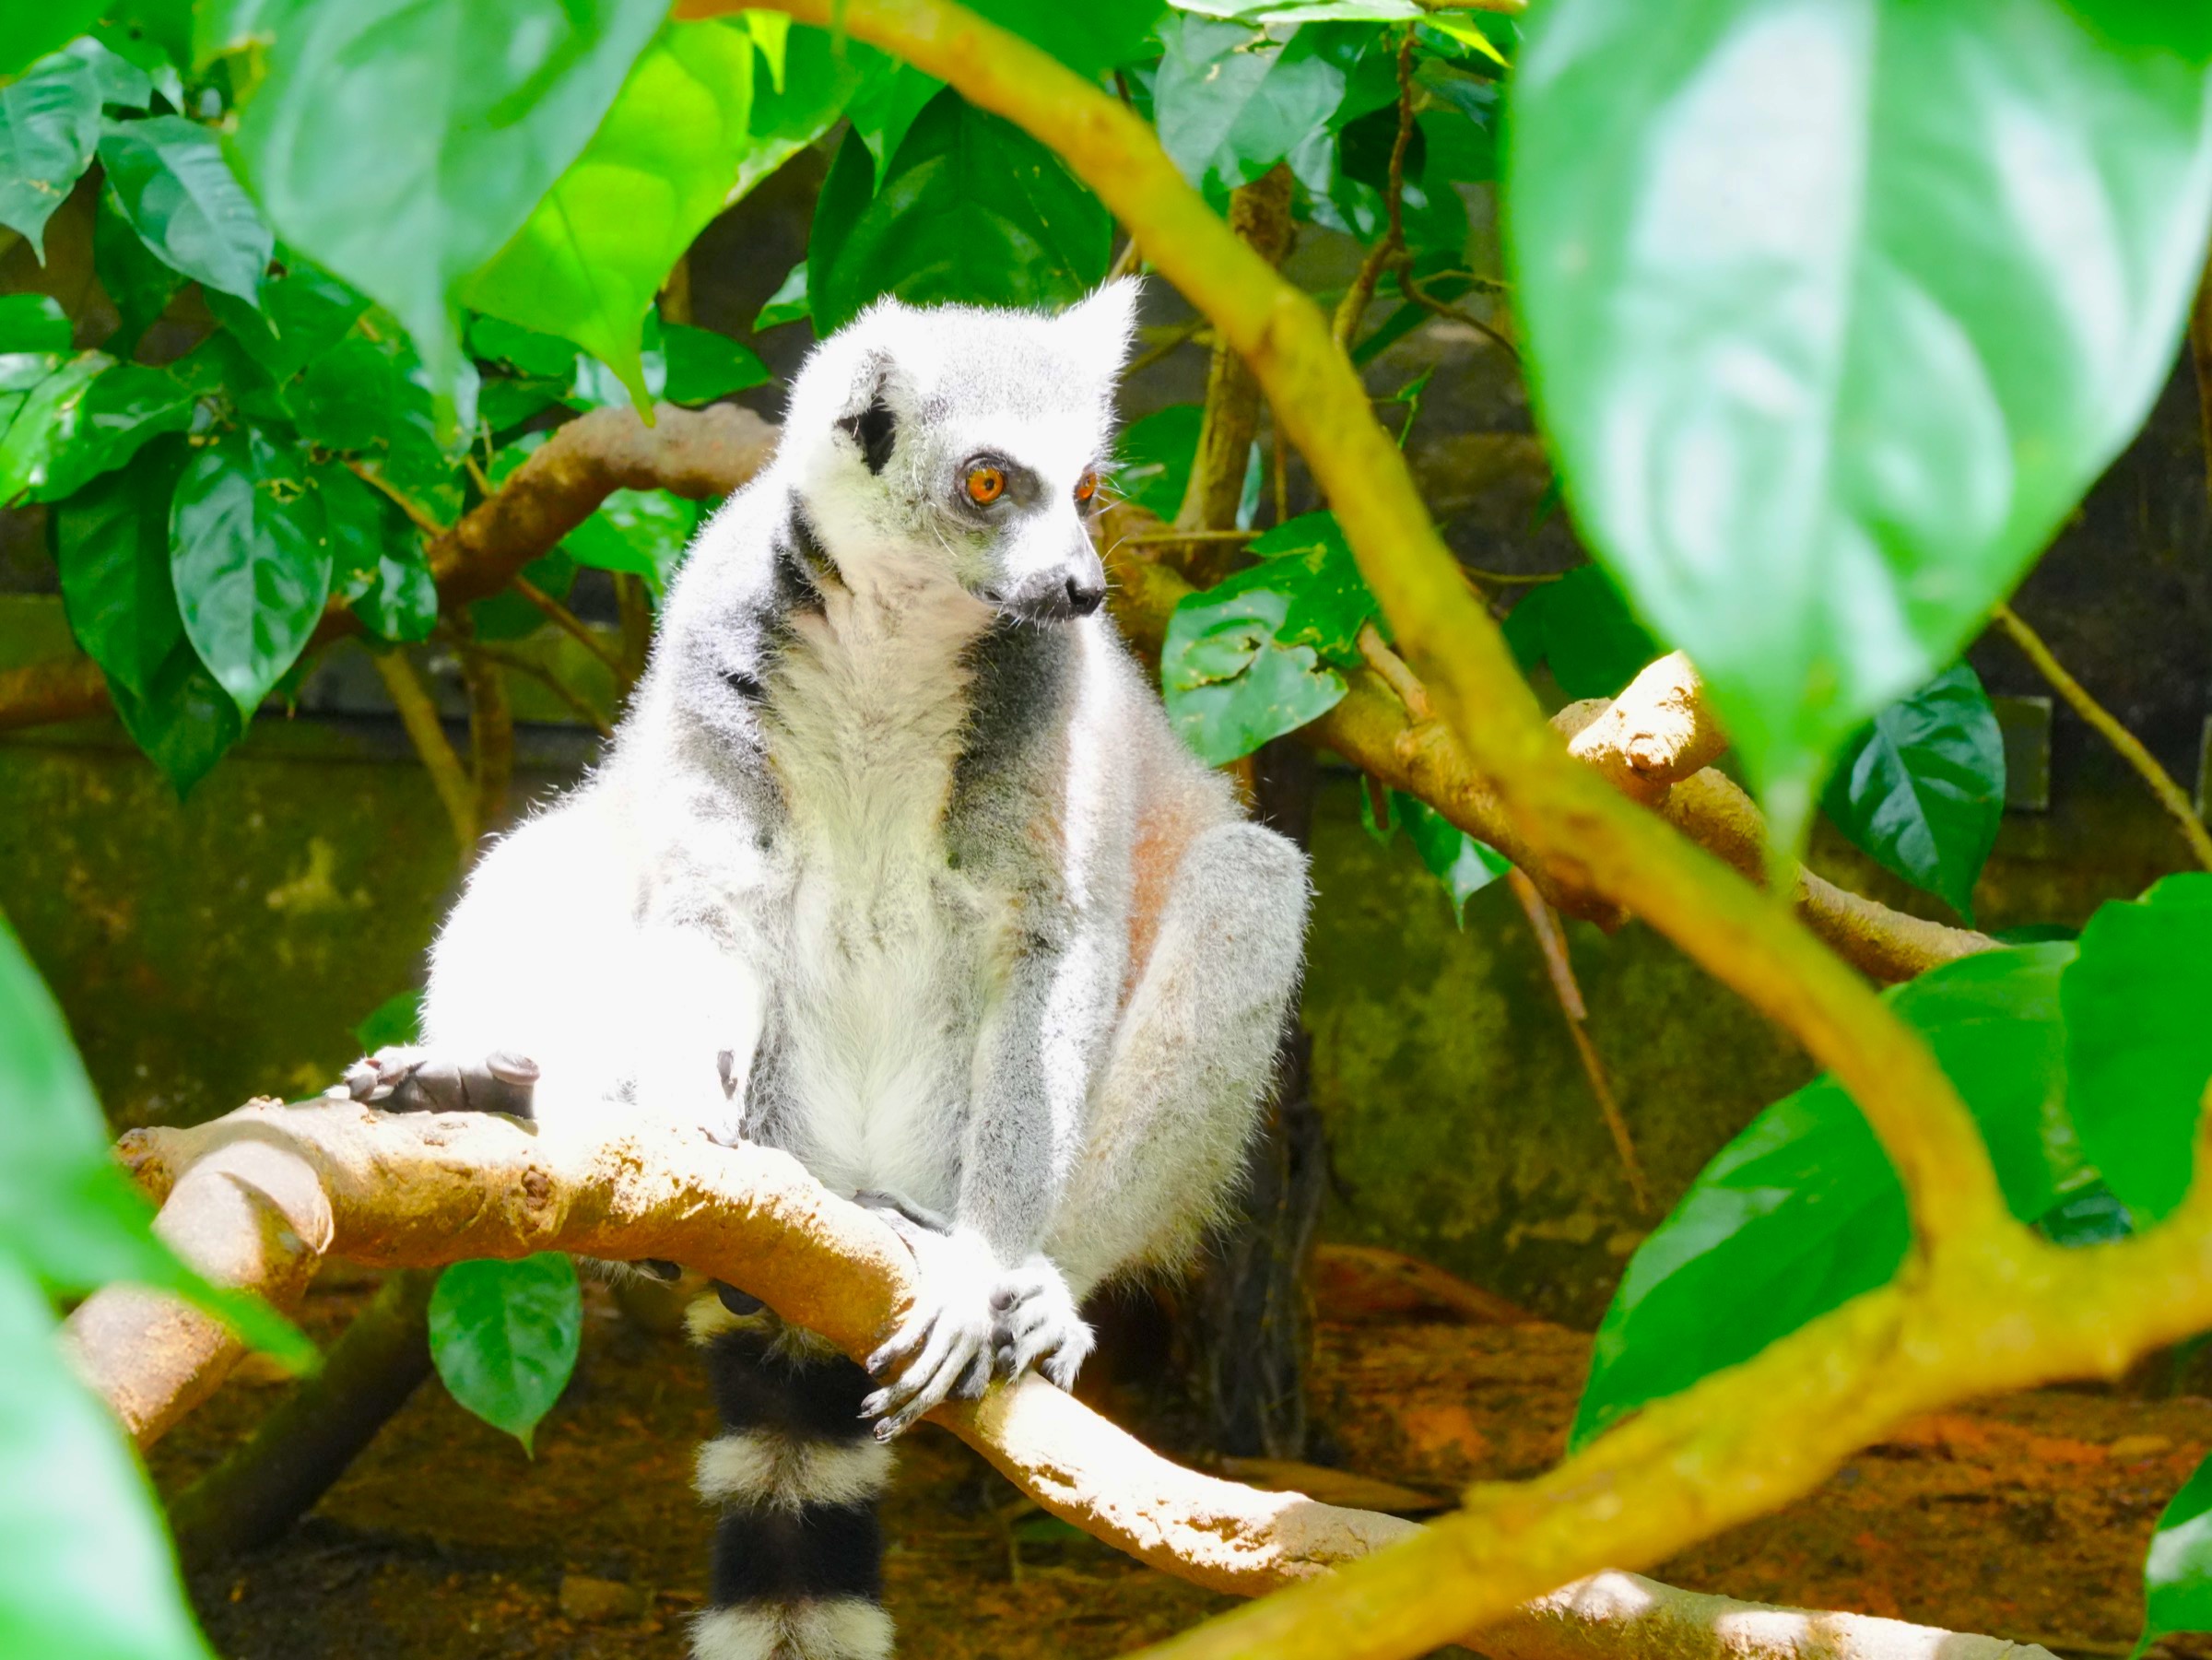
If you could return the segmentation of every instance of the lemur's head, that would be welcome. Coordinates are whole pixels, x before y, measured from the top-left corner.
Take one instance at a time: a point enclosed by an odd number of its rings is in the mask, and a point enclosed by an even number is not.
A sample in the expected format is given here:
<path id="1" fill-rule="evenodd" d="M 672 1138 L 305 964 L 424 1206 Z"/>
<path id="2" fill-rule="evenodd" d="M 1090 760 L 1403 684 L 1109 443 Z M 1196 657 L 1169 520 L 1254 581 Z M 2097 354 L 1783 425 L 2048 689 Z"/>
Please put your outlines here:
<path id="1" fill-rule="evenodd" d="M 1112 282 L 1058 316 L 960 307 L 920 309 L 884 300 L 820 345 L 795 378 L 785 429 L 794 483 L 846 583 L 953 583 L 987 606 L 1028 620 L 1059 621 L 1096 612 L 1105 595 L 1104 570 L 1088 532 L 1112 423 L 1113 390 L 1133 331 L 1136 282 Z"/>

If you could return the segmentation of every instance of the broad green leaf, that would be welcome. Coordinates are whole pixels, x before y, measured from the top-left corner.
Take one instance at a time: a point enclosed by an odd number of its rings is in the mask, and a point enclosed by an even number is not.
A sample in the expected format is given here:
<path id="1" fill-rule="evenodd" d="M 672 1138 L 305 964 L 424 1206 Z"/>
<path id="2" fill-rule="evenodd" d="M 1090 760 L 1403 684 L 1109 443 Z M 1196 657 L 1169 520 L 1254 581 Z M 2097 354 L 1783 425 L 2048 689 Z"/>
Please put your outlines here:
<path id="1" fill-rule="evenodd" d="M 231 171 L 213 130 L 175 115 L 105 124 L 98 148 L 118 209 L 151 252 L 177 271 L 212 288 L 254 302 L 273 251 L 273 235 Z"/>
<path id="2" fill-rule="evenodd" d="M 145 5 L 112 8 L 96 26 L 92 35 L 103 47 L 140 74 L 149 90 L 181 112 L 185 106 L 185 95 L 179 66 L 189 48 L 190 7 L 165 0 L 147 0 Z M 132 107 L 150 108 L 150 98 Z"/>
<path id="3" fill-rule="evenodd" d="M 127 358 L 151 324 L 159 318 L 186 278 L 148 249 L 120 208 L 112 189 L 101 190 L 96 208 L 93 239 L 95 266 L 102 287 L 118 312 L 118 328 L 107 347 L 115 355 Z"/>
<path id="4" fill-rule="evenodd" d="M 58 1350 L 55 1321 L 42 1294 L 19 1265 L 0 1253 L 0 1350 L 8 1356 L 8 1386 L 0 1392 L 0 1654 L 68 1657 L 72 1660 L 210 1660 L 210 1652 L 195 1629 L 150 1485 L 112 1419 L 71 1373 Z"/>
<path id="5" fill-rule="evenodd" d="M 1997 836 L 2006 788 L 2003 744 L 1994 708 L 1973 670 L 1962 662 L 1883 711 L 1869 726 L 1847 744 L 1824 794 L 1823 806 L 1837 829 L 1886 869 L 1942 898 L 1971 923 L 1973 888 Z"/>
<path id="6" fill-rule="evenodd" d="M 749 10 L 740 14 L 738 19 L 759 51 L 769 72 L 772 89 L 779 93 L 783 92 L 786 83 L 786 55 L 792 19 L 787 14 L 759 10 Z"/>
<path id="7" fill-rule="evenodd" d="M 71 351 L 73 334 L 71 322 L 58 300 L 41 293 L 0 294 L 0 358 L 29 354 L 57 359 Z"/>
<path id="8" fill-rule="evenodd" d="M 395 994 L 370 1013 L 351 1033 L 365 1054 L 387 1046 L 419 1043 L 421 1040 L 421 1013 L 425 991 L 418 987 Z"/>
<path id="9" fill-rule="evenodd" d="M 305 261 L 291 261 L 284 274 L 265 280 L 256 307 L 218 291 L 207 294 L 208 308 L 274 382 L 280 383 L 299 373 L 305 366 L 343 341 L 370 309 L 369 300 L 343 282 Z"/>
<path id="10" fill-rule="evenodd" d="M 1247 574 L 1283 590 L 1289 598 L 1277 636 L 1280 644 L 1312 646 L 1324 660 L 1347 665 L 1361 660 L 1356 642 L 1361 625 L 1378 613 L 1378 604 L 1369 590 L 1333 513 L 1318 512 L 1299 515 L 1249 543 L 1248 551 L 1265 563 Z"/>
<path id="11" fill-rule="evenodd" d="M 2139 1219 L 2160 1219 L 2176 1208 L 2193 1177 L 2195 1132 L 2212 1064 L 2212 875 L 2192 873 L 2165 877 L 2137 901 L 2107 903 L 2093 915 L 2079 939 L 2079 958 L 2063 983 L 2073 1113 L 2088 1153 L 2112 1191 Z"/>
<path id="12" fill-rule="evenodd" d="M 787 28 L 782 75 L 765 85 L 756 77 L 748 127 L 753 141 L 732 189 L 741 196 L 834 125 L 856 94 L 895 72 L 896 61 L 850 38 L 834 38 L 828 29 L 804 26 Z"/>
<path id="13" fill-rule="evenodd" d="M 2212 11 L 2191 4 L 2174 4 L 2172 0 L 2068 0 L 2069 7 L 2112 43 L 2127 49 L 2171 53 L 2198 66 L 2212 64 Z"/>
<path id="14" fill-rule="evenodd" d="M 2135 1653 L 2138 1654 L 2168 1634 L 2212 1632 L 2212 1458 L 2206 1459 L 2160 1514 L 2144 1562 L 2145 1624 Z"/>
<path id="15" fill-rule="evenodd" d="M 1636 1251 L 1600 1327 L 1571 1444 L 1581 1446 L 1621 1414 L 1752 1357 L 1774 1340 L 1892 1277 L 1904 1258 L 1912 1234 L 1902 1191 L 1873 1133 L 1843 1090 L 1826 1076 L 1771 1107 L 1709 1164 L 1664 1223 Z M 1987 952 L 1944 965 L 1888 995 L 1896 1012 L 1922 1033 L 1966 1101 L 1988 1145 L 2009 1208 L 2024 1221 L 2041 1218 L 2088 1175 L 2065 1108 L 2065 1037 L 2060 1018 L 2061 982 L 2075 948 L 2054 943 Z"/>
<path id="16" fill-rule="evenodd" d="M 1202 404 L 1185 404 L 1168 406 L 1132 422 L 1119 436 L 1112 487 L 1126 500 L 1164 521 L 1171 522 L 1178 512 L 1187 488 L 1203 427 L 1204 410 Z"/>
<path id="17" fill-rule="evenodd" d="M 1188 181 L 1213 196 L 1255 180 L 1335 123 L 1391 100 L 1394 84 L 1376 97 L 1360 76 L 1361 60 L 1377 48 L 1377 31 L 1340 23 L 1259 31 L 1245 24 L 1183 16 L 1163 29 L 1166 50 L 1152 93 L 1160 143 Z"/>
<path id="18" fill-rule="evenodd" d="M 754 319 L 751 329 L 757 334 L 778 325 L 807 318 L 811 315 L 806 288 L 807 262 L 803 258 L 793 266 Z"/>
<path id="19" fill-rule="evenodd" d="M 663 323 L 660 333 L 666 376 L 663 395 L 671 403 L 688 406 L 708 403 L 735 392 L 764 384 L 771 378 L 759 357 L 740 343 L 712 330 Z"/>
<path id="20" fill-rule="evenodd" d="M 47 5 L 13 5 L 0 18 L 0 77 L 14 76 L 92 28 L 102 7 L 100 0 L 51 0 Z"/>
<path id="21" fill-rule="evenodd" d="M 82 400 L 96 379 L 114 363 L 112 359 L 97 351 L 79 354 L 32 384 L 0 438 L 0 504 L 10 504 L 44 481 L 57 440 L 57 431 L 65 416 Z"/>
<path id="22" fill-rule="evenodd" d="M 1287 646 L 1277 642 L 1291 604 L 1288 592 L 1266 583 L 1265 570 L 1240 573 L 1211 589 L 1185 596 L 1171 617 L 1161 653 L 1161 686 L 1171 723 L 1191 751 L 1210 764 L 1223 765 L 1321 716 L 1344 697 L 1347 684 L 1309 645 Z"/>
<path id="23" fill-rule="evenodd" d="M 334 591 L 350 599 L 354 612 L 375 636 L 392 642 L 415 642 L 426 638 L 436 624 L 439 602 L 434 580 L 422 547 L 420 536 L 393 503 L 337 462 L 324 462 L 312 468 L 312 483 L 321 498 L 331 547 Z"/>
<path id="24" fill-rule="evenodd" d="M 185 633 L 202 661 L 248 721 L 307 642 L 330 591 L 332 559 L 321 498 L 308 486 L 306 455 L 299 447 L 282 444 L 257 429 L 228 434 L 194 456 L 178 483 L 171 514 L 171 573 Z"/>
<path id="25" fill-rule="evenodd" d="M 684 557 L 700 518 L 696 504 L 663 490 L 644 491 L 623 489 L 611 493 L 601 506 L 559 544 L 581 565 L 641 576 L 657 597 L 663 594 Z"/>
<path id="26" fill-rule="evenodd" d="M 373 327 L 378 314 L 373 313 L 335 346 L 314 357 L 290 385 L 288 397 L 300 435 L 325 448 L 354 453 L 388 488 L 410 501 L 420 515 L 441 524 L 452 523 L 461 512 L 465 492 L 457 466 L 476 423 L 478 378 L 473 364 L 465 363 L 452 383 L 459 419 L 450 442 L 441 436 L 430 376 L 408 339 L 393 326 Z"/>
<path id="27" fill-rule="evenodd" d="M 1111 257 L 1112 219 L 1103 206 L 1053 153 L 1007 122 L 976 109 L 948 89 L 937 95 L 914 121 L 878 191 L 847 227 L 824 215 L 850 200 L 825 184 L 809 251 L 809 292 L 818 332 L 826 335 L 887 292 L 916 304 L 956 301 L 1034 309 L 1071 302 L 1104 278 Z M 832 176 L 867 166 L 865 148 L 849 167 L 856 140 L 849 140 Z"/>
<path id="28" fill-rule="evenodd" d="M 478 393 L 478 416 L 486 431 L 496 437 L 561 402 L 568 387 L 566 383 L 530 377 L 495 376 L 483 379 Z"/>
<path id="29" fill-rule="evenodd" d="M 193 394 L 165 371 L 128 363 L 109 366 L 85 382 L 75 394 L 54 401 L 45 455 L 28 468 L 29 499 L 49 502 L 72 494 L 95 477 L 128 464 L 150 440 L 163 433 L 183 431 L 193 422 Z M 16 432 L 12 427 L 6 442 L 0 442 L 0 479 L 6 477 Z M 17 428 L 32 418 L 41 394 L 35 392 L 18 418 Z"/>
<path id="30" fill-rule="evenodd" d="M 855 94 L 846 111 L 853 131 L 865 144 L 876 160 L 876 183 L 879 188 L 900 143 L 924 108 L 936 96 L 946 83 L 905 63 L 900 63 L 887 75 L 877 77 Z"/>
<path id="31" fill-rule="evenodd" d="M 1535 13 L 1512 85 L 1509 243 L 1535 410 L 1559 456 L 1580 529 L 1653 624 L 1695 658 L 1784 848 L 1799 841 L 1830 758 L 1851 732 L 1949 662 L 2143 418 L 2166 379 L 2202 264 L 2212 196 L 2206 76 L 2173 54 L 2113 51 L 2053 0 L 1857 0 L 1830 6 L 1701 0 L 1669 9 L 1663 29 L 1635 0 L 1560 0 Z"/>
<path id="32" fill-rule="evenodd" d="M 752 143 L 748 125 L 756 51 L 749 33 L 710 21 L 667 25 L 638 58 L 596 133 L 498 257 L 468 283 L 464 297 L 477 311 L 570 339 L 611 367 L 650 419 L 641 360 L 643 317 L 676 261 L 725 204 L 742 159 Z"/>
<path id="33" fill-rule="evenodd" d="M 438 1372 L 455 1400 L 474 1414 L 520 1440 L 529 1451 L 535 1425 L 557 1402 L 572 1372 L 582 1339 L 582 1298 L 574 1266 L 565 1254 L 546 1252 L 516 1262 L 471 1261 L 453 1264 L 441 1275 L 428 1311 L 431 1350 Z"/>
<path id="34" fill-rule="evenodd" d="M 481 316 L 472 320 L 466 332 L 469 349 L 479 357 L 507 363 L 526 374 L 560 380 L 565 383 L 574 376 L 577 352 L 572 344 L 557 336 L 497 318 Z"/>
<path id="35" fill-rule="evenodd" d="M 100 89 L 93 67 L 81 59 L 62 53 L 43 59 L 19 79 L 0 88 L 0 223 L 21 233 L 43 264 L 43 228 L 92 161 L 100 133 Z"/>
<path id="36" fill-rule="evenodd" d="M 93 71 L 102 104 L 142 112 L 150 106 L 154 90 L 153 81 L 145 70 L 99 40 L 88 36 L 73 41 L 65 51 L 87 64 Z"/>
<path id="37" fill-rule="evenodd" d="M 665 0 L 474 0 L 468 5 L 427 5 L 418 0 L 359 0 L 289 12 L 268 53 L 267 71 L 244 108 L 235 142 L 250 182 L 285 240 L 390 310 L 413 337 L 441 397 L 448 395 L 462 364 L 455 321 L 463 283 L 507 244 L 586 144 L 666 10 Z"/>
<path id="38" fill-rule="evenodd" d="M 1088 0 L 1081 6 L 1065 5 L 1065 0 L 973 0 L 971 9 L 1043 49 L 1080 75 L 1089 77 L 1143 56 L 1156 25 L 1163 25 L 1169 11 L 1165 0 Z"/>
<path id="39" fill-rule="evenodd" d="M 1531 587 L 1516 604 L 1503 625 L 1507 641 L 1525 672 L 1543 663 L 1569 698 L 1576 700 L 1617 697 L 1638 674 L 1668 649 L 1632 613 L 1610 577 L 1597 566 L 1583 566 L 1568 571 L 1559 581 Z"/>
<path id="40" fill-rule="evenodd" d="M 187 1298 L 232 1324 L 245 1339 L 300 1370 L 313 1365 L 315 1351 L 295 1329 L 254 1298 L 207 1284 L 149 1232 L 153 1208 L 109 1156 L 108 1131 L 60 1011 L 4 922 L 0 919 L 0 1264 L 17 1265 L 52 1290 L 84 1291 L 113 1280 L 129 1280 Z"/>
<path id="41" fill-rule="evenodd" d="M 1464 928 L 1465 901 L 1511 869 L 1510 860 L 1465 831 L 1417 797 L 1393 790 L 1390 798 L 1396 820 L 1402 825 L 1422 863 L 1443 887 L 1451 901 L 1455 921 Z"/>

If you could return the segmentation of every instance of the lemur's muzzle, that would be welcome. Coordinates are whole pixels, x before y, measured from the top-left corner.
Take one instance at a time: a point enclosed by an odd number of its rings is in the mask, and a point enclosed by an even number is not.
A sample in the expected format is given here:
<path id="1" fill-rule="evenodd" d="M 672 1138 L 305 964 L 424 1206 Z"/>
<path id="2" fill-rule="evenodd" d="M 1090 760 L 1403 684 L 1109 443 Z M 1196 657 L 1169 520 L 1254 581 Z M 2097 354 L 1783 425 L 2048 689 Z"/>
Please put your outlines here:
<path id="1" fill-rule="evenodd" d="M 1036 622 L 1064 622 L 1095 614 L 1104 601 L 1106 591 L 1105 571 L 1096 552 L 1087 547 L 1081 556 L 1029 577 L 1001 593 L 989 595 L 1002 611 L 1025 620 Z"/>

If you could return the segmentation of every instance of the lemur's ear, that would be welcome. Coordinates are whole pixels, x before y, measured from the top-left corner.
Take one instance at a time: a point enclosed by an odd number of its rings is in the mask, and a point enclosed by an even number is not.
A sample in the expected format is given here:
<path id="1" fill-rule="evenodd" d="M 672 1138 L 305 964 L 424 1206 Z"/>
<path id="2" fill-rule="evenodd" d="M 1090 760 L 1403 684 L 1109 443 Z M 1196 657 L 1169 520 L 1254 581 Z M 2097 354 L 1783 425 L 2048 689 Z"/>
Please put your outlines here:
<path id="1" fill-rule="evenodd" d="M 1061 325 L 1080 335 L 1086 353 L 1110 373 L 1117 373 L 1127 358 L 1135 332 L 1137 309 L 1142 291 L 1142 280 L 1131 275 L 1109 282 L 1061 315 Z"/>
<path id="2" fill-rule="evenodd" d="M 865 358 L 853 382 L 851 394 L 838 419 L 839 426 L 858 443 L 863 459 L 871 474 L 880 474 L 890 458 L 897 435 L 897 417 L 887 396 L 894 367 L 887 356 L 872 352 Z"/>

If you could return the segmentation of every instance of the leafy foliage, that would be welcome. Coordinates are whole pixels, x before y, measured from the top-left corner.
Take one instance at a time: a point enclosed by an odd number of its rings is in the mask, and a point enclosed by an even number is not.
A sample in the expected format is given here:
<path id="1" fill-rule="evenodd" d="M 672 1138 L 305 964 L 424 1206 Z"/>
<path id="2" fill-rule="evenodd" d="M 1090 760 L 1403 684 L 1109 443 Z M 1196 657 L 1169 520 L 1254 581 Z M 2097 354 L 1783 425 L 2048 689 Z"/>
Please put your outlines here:
<path id="1" fill-rule="evenodd" d="M 573 1370 L 580 1348 L 582 1313 L 580 1289 L 573 1263 L 560 1253 L 543 1253 L 516 1262 L 472 1261 L 454 1264 L 441 1274 L 428 1311 L 431 1349 L 438 1372 L 457 1402 L 488 1423 L 514 1436 L 530 1450 L 535 1426 L 558 1400 Z"/>
<path id="2" fill-rule="evenodd" d="M 1823 798 L 1828 816 L 1846 836 L 1884 867 L 1945 900 L 1971 922 L 1973 888 L 1995 840 L 2004 806 L 2006 779 L 2003 743 L 1994 711 L 1973 669 L 1960 663 L 1885 710 L 1846 746 Z"/>
<path id="3" fill-rule="evenodd" d="M 2165 379 L 2212 215 L 2206 73 L 2174 55 L 2112 53 L 2058 0 L 1799 10 L 1747 0 L 1697 0 L 1655 34 L 1644 9 L 1623 0 L 1560 0 L 1537 15 L 1513 83 L 1510 237 L 1536 406 L 1561 456 L 1576 519 L 1644 614 L 1695 658 L 1785 844 L 1801 833 L 1830 756 L 1851 731 L 1946 664 L 2136 425 Z M 1794 95 L 1772 96 L 1783 65 Z M 2057 224 L 2097 230 L 2053 241 Z"/>
<path id="4" fill-rule="evenodd" d="M 1902 1190 L 1872 1132 L 1842 1089 L 1825 1077 L 1771 1107 L 1709 1164 L 1666 1219 L 1636 1251 L 1601 1325 L 1571 1440 L 1580 1446 L 1619 1415 L 1754 1355 L 1771 1342 L 1894 1276 L 1911 1238 Z M 2065 1036 L 2060 1022 L 2062 979 L 2075 957 L 2074 947 L 2056 942 L 1972 956 L 1933 971 L 1889 995 L 1897 1013 L 1919 1030 L 1965 1099 L 1989 1146 L 2009 1207 L 2025 1221 L 2040 1219 L 2090 1175 L 2065 1111 Z"/>
<path id="5" fill-rule="evenodd" d="M 2147 1615 L 2136 1652 L 2140 1654 L 2160 1639 L 2175 1633 L 2212 1631 L 2212 1459 L 2201 1466 L 2160 1514 L 2147 1553 L 2144 1573 Z"/>
<path id="6" fill-rule="evenodd" d="M 1520 599 L 1505 620 L 1503 634 L 1524 671 L 1544 664 L 1570 700 L 1616 697 L 1644 667 L 1665 653 L 1666 647 L 1634 616 L 1614 582 L 1600 567 L 1583 565 L 1567 572 L 1557 581 L 1534 587 Z"/>

